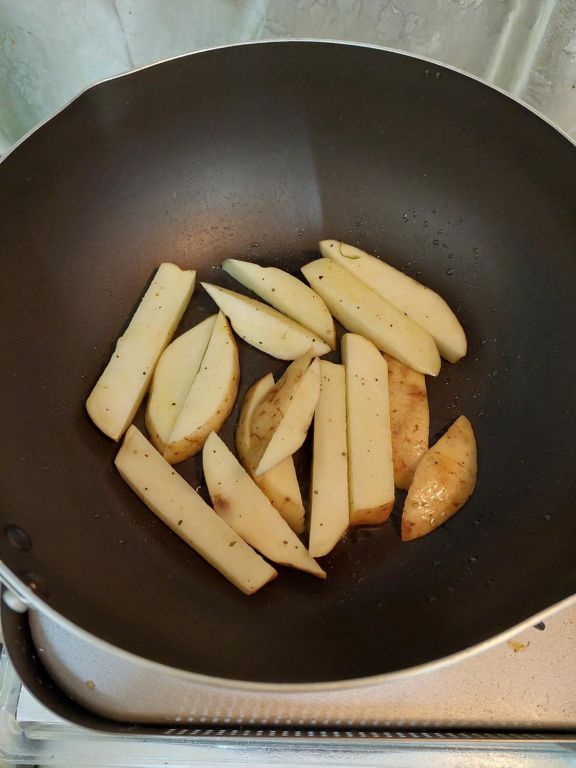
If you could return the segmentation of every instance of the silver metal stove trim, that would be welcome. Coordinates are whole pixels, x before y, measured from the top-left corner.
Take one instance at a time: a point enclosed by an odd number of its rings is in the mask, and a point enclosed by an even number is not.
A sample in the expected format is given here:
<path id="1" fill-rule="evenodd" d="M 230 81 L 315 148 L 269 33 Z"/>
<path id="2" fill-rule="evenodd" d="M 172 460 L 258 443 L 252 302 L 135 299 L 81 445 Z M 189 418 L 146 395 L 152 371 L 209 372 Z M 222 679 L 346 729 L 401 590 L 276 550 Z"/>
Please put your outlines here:
<path id="1" fill-rule="evenodd" d="M 576 607 L 549 620 L 546 631 L 530 628 L 508 643 L 452 665 L 395 680 L 379 681 L 368 686 L 309 691 L 249 690 L 192 682 L 187 675 L 166 674 L 157 670 L 147 670 L 85 642 L 42 615 L 30 611 L 30 625 L 38 656 L 57 685 L 85 708 L 107 718 L 127 722 L 172 724 L 174 733 L 191 733 L 191 729 L 259 730 L 259 735 L 289 735 L 288 731 L 303 730 L 334 732 L 397 730 L 401 732 L 464 729 L 559 730 L 576 729 L 576 667 L 573 663 L 573 650 L 576 643 Z"/>

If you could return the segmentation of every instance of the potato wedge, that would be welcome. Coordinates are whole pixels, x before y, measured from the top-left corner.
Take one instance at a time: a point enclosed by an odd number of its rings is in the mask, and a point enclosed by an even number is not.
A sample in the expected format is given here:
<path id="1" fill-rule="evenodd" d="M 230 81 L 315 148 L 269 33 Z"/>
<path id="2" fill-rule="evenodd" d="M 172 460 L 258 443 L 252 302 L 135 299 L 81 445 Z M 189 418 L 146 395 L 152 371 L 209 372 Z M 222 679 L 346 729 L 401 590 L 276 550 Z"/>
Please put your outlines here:
<path id="1" fill-rule="evenodd" d="M 292 363 L 278 382 L 262 400 L 255 409 L 251 422 L 251 459 L 255 468 L 254 473 L 256 477 L 266 473 L 300 448 L 306 437 L 320 393 L 320 381 L 319 362 L 317 358 L 311 361 L 311 354 L 308 353 Z"/>
<path id="2" fill-rule="evenodd" d="M 289 456 L 270 470 L 258 477 L 254 477 L 254 467 L 251 463 L 251 422 L 255 408 L 274 385 L 274 376 L 270 373 L 260 379 L 248 389 L 243 402 L 236 431 L 236 446 L 239 457 L 242 464 L 271 502 L 290 526 L 295 533 L 301 533 L 304 529 L 305 510 L 302 501 L 300 489 L 292 456 Z"/>
<path id="3" fill-rule="evenodd" d="M 333 319 L 328 309 L 320 297 L 307 285 L 297 278 L 283 270 L 273 267 L 263 267 L 257 264 L 238 259 L 226 259 L 221 267 L 236 280 L 275 308 L 307 329 L 313 334 L 327 343 L 334 350 L 336 346 L 336 335 Z"/>
<path id="4" fill-rule="evenodd" d="M 315 336 L 300 325 L 276 310 L 258 301 L 209 283 L 201 283 L 206 291 L 229 319 L 235 331 L 242 339 L 256 348 L 274 357 L 284 360 L 293 360 L 311 349 L 319 356 L 331 351 L 329 345 Z"/>
<path id="5" fill-rule="evenodd" d="M 342 338 L 342 357 L 346 371 L 347 438 L 348 446 L 348 475 L 350 506 L 350 525 L 383 523 L 389 516 L 393 508 L 395 493 L 389 408 L 388 375 L 386 360 L 369 340 L 360 335 L 347 333 Z"/>
<path id="6" fill-rule="evenodd" d="M 208 438 L 203 449 L 203 466 L 207 487 L 216 511 L 226 523 L 232 527 L 244 540 L 272 561 L 305 571 L 321 578 L 326 578 L 325 572 L 309 554 L 304 546 L 266 496 L 251 478 L 217 434 L 213 432 Z"/>
<path id="7" fill-rule="evenodd" d="M 240 375 L 238 351 L 234 337 L 224 314 L 220 312 L 216 320 L 213 331 L 199 370 L 190 388 L 170 435 L 169 440 L 163 451 L 164 458 L 172 464 L 176 464 L 199 452 L 210 432 L 220 428 L 231 412 L 237 395 Z"/>
<path id="8" fill-rule="evenodd" d="M 413 479 L 415 470 L 422 457 L 428 449 L 429 431 L 429 412 L 425 376 L 411 369 L 393 358 L 387 357 L 391 434 L 395 484 L 397 488 L 408 489 Z"/>
<path id="9" fill-rule="evenodd" d="M 217 317 L 215 313 L 180 336 L 166 347 L 157 363 L 151 383 L 146 412 L 146 428 L 155 447 L 162 453 L 169 441 L 170 435 L 200 367 L 211 337 Z"/>
<path id="10" fill-rule="evenodd" d="M 106 435 L 118 441 L 133 419 L 147 390 L 157 361 L 176 329 L 193 293 L 195 282 L 195 270 L 184 271 L 173 263 L 162 263 L 159 268 L 123 335 L 119 338 L 111 358 L 86 401 L 86 409 L 94 424 Z"/>
<path id="11" fill-rule="evenodd" d="M 310 502 L 310 523 L 309 552 L 314 557 L 320 557 L 329 553 L 347 530 L 349 521 L 348 473 L 346 416 L 346 390 L 344 366 L 321 360 L 320 364 L 321 380 L 321 389 L 314 417 L 313 457 Z"/>
<path id="12" fill-rule="evenodd" d="M 246 594 L 252 594 L 277 576 L 277 571 L 271 566 L 210 508 L 188 483 L 167 463 L 136 427 L 132 425 L 128 430 L 115 460 L 115 464 L 121 476 L 152 512 L 233 584 Z"/>
<path id="13" fill-rule="evenodd" d="M 333 315 L 338 320 L 349 330 L 362 335 L 371 340 L 379 349 L 414 369 L 434 376 L 438 374 L 441 363 L 438 350 L 431 336 L 412 320 L 332 259 L 319 259 L 304 266 L 301 270 L 313 289 L 321 296 Z"/>
<path id="14" fill-rule="evenodd" d="M 407 541 L 426 535 L 441 525 L 458 511 L 471 496 L 476 485 L 477 471 L 477 453 L 476 442 L 471 422 L 464 416 L 460 416 L 447 431 L 428 451 L 421 460 L 417 468 L 405 502 L 402 519 L 401 532 L 402 540 Z"/>
<path id="15" fill-rule="evenodd" d="M 467 341 L 463 328 L 457 318 L 444 299 L 432 290 L 378 258 L 370 255 L 356 247 L 333 240 L 320 241 L 320 250 L 323 256 L 334 260 L 381 296 L 407 315 L 430 334 L 436 343 L 441 355 L 450 362 L 454 363 L 466 355 Z"/>

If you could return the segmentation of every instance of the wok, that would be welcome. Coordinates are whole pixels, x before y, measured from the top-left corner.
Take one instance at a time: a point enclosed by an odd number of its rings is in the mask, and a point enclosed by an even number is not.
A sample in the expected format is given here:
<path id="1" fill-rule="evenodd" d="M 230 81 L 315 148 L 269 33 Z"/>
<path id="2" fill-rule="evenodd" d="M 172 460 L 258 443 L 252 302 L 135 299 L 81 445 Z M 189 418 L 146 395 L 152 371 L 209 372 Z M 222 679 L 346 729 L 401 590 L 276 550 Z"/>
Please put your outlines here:
<path id="1" fill-rule="evenodd" d="M 397 53 L 364 47 L 314 42 L 284 42 L 231 47 L 178 58 L 99 84 L 84 93 L 7 155 L 0 168 L 2 409 L 0 543 L 3 576 L 39 611 L 47 610 L 117 647 L 176 668 L 230 680 L 280 684 L 330 683 L 379 675 L 428 663 L 481 643 L 572 595 L 576 582 L 575 445 L 576 151 L 566 137 L 519 103 L 462 73 Z M 158 521 L 125 485 L 112 467 L 116 447 L 90 424 L 83 404 L 157 265 L 164 259 L 197 269 L 199 278 L 232 285 L 215 267 L 226 257 L 240 257 L 297 271 L 325 236 L 359 244 L 440 292 L 457 311 L 469 338 L 469 354 L 457 367 L 444 362 L 439 379 L 429 381 L 432 441 L 462 412 L 472 418 L 479 446 L 479 484 L 467 506 L 436 533 L 406 545 L 397 535 L 401 496 L 391 522 L 378 528 L 353 531 L 324 561 L 330 577 L 325 583 L 288 569 L 254 597 L 243 596 Z M 247 387 L 266 370 L 278 374 L 284 365 L 240 343 L 242 372 L 239 403 Z M 183 331 L 215 309 L 199 287 L 181 326 Z M 198 457 L 178 467 L 195 486 L 202 483 Z M 221 433 L 231 446 L 237 409 Z M 303 468 L 308 459 L 306 446 L 297 459 Z"/>

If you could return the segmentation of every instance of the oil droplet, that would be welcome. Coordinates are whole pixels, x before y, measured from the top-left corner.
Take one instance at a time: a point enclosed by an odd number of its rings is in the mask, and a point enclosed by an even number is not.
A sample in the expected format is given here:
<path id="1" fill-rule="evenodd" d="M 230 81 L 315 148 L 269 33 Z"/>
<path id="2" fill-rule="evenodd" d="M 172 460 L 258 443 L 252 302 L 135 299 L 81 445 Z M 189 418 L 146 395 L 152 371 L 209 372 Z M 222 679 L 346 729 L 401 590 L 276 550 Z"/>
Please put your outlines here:
<path id="1" fill-rule="evenodd" d="M 87 681 L 86 682 L 86 687 L 90 690 L 94 690 L 96 686 L 95 685 L 94 681 L 90 680 L 89 680 Z"/>
<path id="2" fill-rule="evenodd" d="M 13 525 L 8 525 L 5 529 L 5 534 L 12 545 L 16 548 L 22 551 L 28 551 L 32 545 L 31 539 L 27 532 L 19 526 Z"/>
<path id="3" fill-rule="evenodd" d="M 43 597 L 48 597 L 48 591 L 46 587 L 42 578 L 36 574 L 28 572 L 26 572 L 22 575 L 22 579 L 27 586 L 35 593 Z"/>
<path id="4" fill-rule="evenodd" d="M 453 274 L 455 270 L 454 267 L 450 267 L 446 270 L 446 274 L 449 276 Z"/>

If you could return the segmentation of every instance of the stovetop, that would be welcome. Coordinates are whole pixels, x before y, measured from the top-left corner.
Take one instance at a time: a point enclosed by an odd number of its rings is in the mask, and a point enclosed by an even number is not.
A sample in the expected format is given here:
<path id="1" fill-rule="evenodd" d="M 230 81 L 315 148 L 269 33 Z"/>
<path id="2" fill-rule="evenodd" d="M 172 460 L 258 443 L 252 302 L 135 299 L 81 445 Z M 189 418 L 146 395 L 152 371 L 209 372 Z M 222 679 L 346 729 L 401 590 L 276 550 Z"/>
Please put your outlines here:
<path id="1" fill-rule="evenodd" d="M 182 722 L 166 728 L 157 736 L 118 736 L 88 731 L 65 722 L 36 701 L 22 685 L 5 654 L 0 667 L 0 759 L 24 765 L 93 766 L 188 765 L 192 762 L 214 765 L 308 765 L 401 766 L 408 768 L 421 764 L 422 750 L 426 750 L 426 766 L 484 766 L 495 758 L 498 766 L 570 766 L 576 762 L 576 665 L 573 658 L 576 645 L 576 607 L 570 607 L 484 652 L 438 670 L 380 686 L 371 694 L 369 688 L 362 693 L 366 721 L 352 730 L 345 720 L 325 731 L 320 718 L 313 729 L 299 727 L 298 721 L 283 727 L 253 728 L 249 723 L 224 725 L 220 728 Z M 374 730 L 369 711 L 372 706 L 380 721 L 386 710 L 389 730 Z"/>

